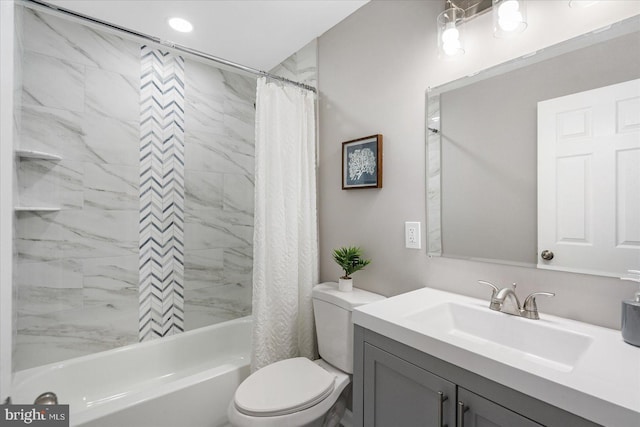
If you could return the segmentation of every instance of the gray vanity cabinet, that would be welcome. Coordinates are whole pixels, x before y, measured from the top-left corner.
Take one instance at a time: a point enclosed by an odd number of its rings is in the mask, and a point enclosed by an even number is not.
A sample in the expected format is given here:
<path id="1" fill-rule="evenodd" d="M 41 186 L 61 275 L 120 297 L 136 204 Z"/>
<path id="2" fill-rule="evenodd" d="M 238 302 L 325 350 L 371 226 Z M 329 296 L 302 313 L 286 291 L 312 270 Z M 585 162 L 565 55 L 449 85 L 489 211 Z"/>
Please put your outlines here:
<path id="1" fill-rule="evenodd" d="M 355 427 L 416 427 L 420 426 L 477 427 L 595 427 L 599 425 L 574 414 L 483 377 L 481 372 L 472 372 L 359 326 L 355 324 L 354 335 L 353 413 Z"/>
<path id="2" fill-rule="evenodd" d="M 372 345 L 364 344 L 364 376 L 365 380 L 364 399 L 364 426 L 383 426 L 406 427 L 420 426 L 429 427 L 453 426 L 455 417 L 455 398 L 456 388 L 454 384 Z"/>

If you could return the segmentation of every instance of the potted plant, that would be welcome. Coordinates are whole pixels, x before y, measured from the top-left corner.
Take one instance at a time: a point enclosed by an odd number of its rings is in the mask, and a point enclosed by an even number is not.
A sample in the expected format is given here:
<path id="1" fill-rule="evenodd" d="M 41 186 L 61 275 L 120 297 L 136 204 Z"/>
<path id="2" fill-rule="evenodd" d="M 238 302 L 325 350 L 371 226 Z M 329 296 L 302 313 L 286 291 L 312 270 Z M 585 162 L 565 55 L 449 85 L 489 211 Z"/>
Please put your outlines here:
<path id="1" fill-rule="evenodd" d="M 347 292 L 352 290 L 353 282 L 350 276 L 355 272 L 361 270 L 371 262 L 371 260 L 365 259 L 362 258 L 362 252 L 359 247 L 351 246 L 349 247 L 341 247 L 333 250 L 333 257 L 337 264 L 341 267 L 345 274 L 339 278 L 339 290 Z"/>

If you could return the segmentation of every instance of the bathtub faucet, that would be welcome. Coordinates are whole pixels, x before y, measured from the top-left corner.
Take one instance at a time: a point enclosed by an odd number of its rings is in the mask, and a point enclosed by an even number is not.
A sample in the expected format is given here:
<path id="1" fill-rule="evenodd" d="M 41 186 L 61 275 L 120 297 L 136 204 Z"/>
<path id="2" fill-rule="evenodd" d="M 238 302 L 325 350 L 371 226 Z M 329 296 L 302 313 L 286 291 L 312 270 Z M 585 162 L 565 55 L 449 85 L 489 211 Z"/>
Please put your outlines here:
<path id="1" fill-rule="evenodd" d="M 35 405 L 56 405 L 58 404 L 58 400 L 56 394 L 52 392 L 45 392 L 40 395 L 35 399 L 34 404 Z"/>

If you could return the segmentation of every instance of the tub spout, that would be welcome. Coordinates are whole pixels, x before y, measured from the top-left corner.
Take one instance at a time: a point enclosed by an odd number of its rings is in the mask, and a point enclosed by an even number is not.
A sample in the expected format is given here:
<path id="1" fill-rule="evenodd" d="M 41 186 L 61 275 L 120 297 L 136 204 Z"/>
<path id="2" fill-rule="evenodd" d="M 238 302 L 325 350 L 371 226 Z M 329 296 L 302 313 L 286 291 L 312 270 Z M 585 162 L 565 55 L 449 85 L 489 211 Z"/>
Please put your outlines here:
<path id="1" fill-rule="evenodd" d="M 58 404 L 58 400 L 56 394 L 52 392 L 45 392 L 40 395 L 35 399 L 34 404 L 35 405 L 56 405 Z"/>

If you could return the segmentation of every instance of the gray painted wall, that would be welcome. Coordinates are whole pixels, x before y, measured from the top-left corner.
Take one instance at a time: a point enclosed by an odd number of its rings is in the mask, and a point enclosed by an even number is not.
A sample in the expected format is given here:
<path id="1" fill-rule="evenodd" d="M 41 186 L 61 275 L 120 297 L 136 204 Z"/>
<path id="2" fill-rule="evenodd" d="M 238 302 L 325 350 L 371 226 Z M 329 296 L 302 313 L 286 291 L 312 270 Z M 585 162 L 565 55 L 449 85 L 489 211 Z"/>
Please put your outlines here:
<path id="1" fill-rule="evenodd" d="M 615 279 L 443 258 L 428 258 L 425 249 L 425 92 L 427 88 L 461 76 L 471 66 L 463 60 L 458 70 L 453 62 L 446 63 L 437 59 L 434 22 L 442 7 L 441 2 L 423 1 L 372 1 L 319 38 L 320 143 L 319 168 L 320 281 L 337 280 L 340 270 L 331 258 L 331 250 L 337 246 L 351 244 L 362 246 L 366 256 L 374 259 L 372 264 L 354 276 L 355 286 L 390 296 L 427 286 L 486 299 L 489 291 L 475 282 L 479 279 L 489 280 L 504 286 L 514 281 L 519 283 L 519 293 L 524 294 L 536 290 L 556 291 L 557 297 L 539 302 L 540 311 L 619 329 L 620 300 L 633 295 L 634 285 Z M 384 185 L 382 189 L 340 190 L 341 142 L 375 133 L 384 134 Z M 420 221 L 422 226 L 423 250 L 404 249 L 404 221 Z M 475 53 L 470 51 L 469 57 L 478 58 L 478 69 L 491 65 L 482 60 L 494 54 L 490 47 L 474 44 Z M 488 31 L 490 19 L 480 17 L 469 25 L 485 25 Z M 581 31 L 588 31 L 606 23 L 590 21 Z M 558 41 L 571 36 L 559 30 Z M 513 57 L 525 54 L 511 49 Z M 536 33 L 530 33 L 522 40 L 530 40 Z M 546 37 L 553 28 L 543 28 Z M 536 16 L 531 7 L 529 17 Z"/>

